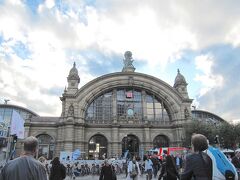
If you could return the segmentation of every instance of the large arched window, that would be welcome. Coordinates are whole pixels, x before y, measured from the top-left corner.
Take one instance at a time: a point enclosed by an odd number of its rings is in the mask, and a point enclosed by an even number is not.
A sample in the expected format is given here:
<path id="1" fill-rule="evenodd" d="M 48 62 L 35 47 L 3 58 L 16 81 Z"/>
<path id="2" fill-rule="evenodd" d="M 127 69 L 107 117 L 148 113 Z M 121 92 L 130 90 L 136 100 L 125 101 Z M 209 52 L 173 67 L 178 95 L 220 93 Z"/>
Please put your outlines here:
<path id="1" fill-rule="evenodd" d="M 159 135 L 155 137 L 153 141 L 153 146 L 154 148 L 169 147 L 169 142 L 168 138 L 164 135 Z"/>
<path id="2" fill-rule="evenodd" d="M 151 121 L 155 121 L 154 120 L 158 121 L 163 120 L 167 121 L 169 120 L 169 116 L 167 112 L 167 108 L 166 110 L 165 105 L 162 100 L 157 99 L 154 95 L 147 94 L 146 97 L 146 101 L 147 115 L 147 119 Z"/>
<path id="3" fill-rule="evenodd" d="M 89 106 L 87 110 L 86 119 L 89 120 L 111 120 L 112 116 L 112 92 L 108 92 L 100 96 L 92 102 Z"/>
<path id="4" fill-rule="evenodd" d="M 89 146 L 88 151 L 89 159 L 103 159 L 107 158 L 107 147 L 108 143 L 106 138 L 102 135 L 94 135 L 89 141 L 88 148 Z"/>
<path id="5" fill-rule="evenodd" d="M 52 159 L 53 157 L 54 147 L 55 147 L 54 143 L 54 139 L 50 136 L 46 134 L 43 134 L 38 136 L 37 137 L 39 143 L 38 156 L 39 157 L 43 156 L 47 159 Z"/>
<path id="6" fill-rule="evenodd" d="M 122 120 L 131 118 L 135 119 L 142 120 L 146 117 L 148 121 L 154 121 L 153 123 L 161 122 L 170 120 L 170 114 L 163 100 L 159 98 L 147 91 L 131 88 L 120 88 L 115 91 L 111 91 L 103 94 L 98 97 L 90 103 L 85 114 L 86 120 L 97 122 L 102 122 L 107 121 L 109 122 L 113 120 L 113 112 L 115 112 L 118 119 Z"/>

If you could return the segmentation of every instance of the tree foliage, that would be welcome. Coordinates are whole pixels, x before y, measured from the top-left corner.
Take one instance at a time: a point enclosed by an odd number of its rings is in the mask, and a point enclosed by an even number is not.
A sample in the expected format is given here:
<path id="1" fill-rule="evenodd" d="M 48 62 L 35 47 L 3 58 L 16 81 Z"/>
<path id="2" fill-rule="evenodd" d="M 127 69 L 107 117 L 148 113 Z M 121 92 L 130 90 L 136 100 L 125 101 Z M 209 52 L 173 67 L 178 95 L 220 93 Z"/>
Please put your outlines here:
<path id="1" fill-rule="evenodd" d="M 218 141 L 219 145 L 223 148 L 227 148 L 232 149 L 238 148 L 240 141 L 240 124 L 236 125 L 233 125 L 226 122 L 224 122 L 218 125 L 209 123 L 202 121 L 193 120 L 192 122 L 185 125 L 185 130 L 186 136 L 183 143 L 183 146 L 188 147 L 191 145 L 191 136 L 195 133 L 199 133 L 204 135 L 208 138 L 209 142 L 209 144 L 215 145 L 215 139 L 218 134 Z"/>

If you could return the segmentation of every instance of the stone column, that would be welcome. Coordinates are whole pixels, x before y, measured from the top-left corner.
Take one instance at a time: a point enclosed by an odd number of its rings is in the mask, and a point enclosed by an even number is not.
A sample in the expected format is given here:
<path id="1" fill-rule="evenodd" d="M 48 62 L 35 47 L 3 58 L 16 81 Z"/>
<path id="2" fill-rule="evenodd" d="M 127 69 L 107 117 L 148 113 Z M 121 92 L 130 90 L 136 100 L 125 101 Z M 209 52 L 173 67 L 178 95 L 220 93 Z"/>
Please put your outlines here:
<path id="1" fill-rule="evenodd" d="M 54 156 L 58 156 L 60 155 L 60 151 L 64 150 L 63 149 L 62 145 L 63 143 L 63 139 L 64 141 L 63 137 L 64 135 L 63 130 L 63 126 L 61 125 L 59 125 L 57 129 L 57 138 L 55 142 L 55 151 L 54 149 L 55 153 L 54 151 Z"/>
<path id="2" fill-rule="evenodd" d="M 115 154 L 119 155 L 119 140 L 118 142 L 119 136 L 119 131 L 118 127 L 113 127 L 112 130 L 112 143 L 111 152 L 112 154 L 110 155 L 115 155 Z"/>
<path id="3" fill-rule="evenodd" d="M 85 152 L 84 141 L 85 143 L 85 132 L 84 134 L 85 128 L 82 126 L 77 126 L 75 134 L 75 139 L 76 143 L 74 148 L 76 149 L 80 149 L 81 152 Z"/>
<path id="4" fill-rule="evenodd" d="M 73 151 L 74 146 L 73 145 L 75 140 L 74 137 L 74 123 L 70 122 L 66 122 L 65 126 L 64 127 L 64 150 L 67 151 Z"/>
<path id="5" fill-rule="evenodd" d="M 25 126 L 24 129 L 24 137 L 26 137 L 30 136 L 30 126 Z"/>
<path id="6" fill-rule="evenodd" d="M 144 137 L 145 145 L 144 149 L 145 151 L 151 149 L 152 148 L 152 144 L 150 136 L 150 128 L 149 127 L 145 127 L 144 130 Z"/>

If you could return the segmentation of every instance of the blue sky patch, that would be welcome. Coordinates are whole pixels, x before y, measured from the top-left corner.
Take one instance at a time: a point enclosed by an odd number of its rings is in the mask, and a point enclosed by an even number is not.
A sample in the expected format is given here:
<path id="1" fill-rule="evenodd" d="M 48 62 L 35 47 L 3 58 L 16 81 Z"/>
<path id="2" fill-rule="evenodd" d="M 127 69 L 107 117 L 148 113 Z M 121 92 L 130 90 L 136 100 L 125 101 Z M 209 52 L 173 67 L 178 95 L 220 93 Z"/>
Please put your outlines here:
<path id="1" fill-rule="evenodd" d="M 26 59 L 30 57 L 31 53 L 26 45 L 19 41 L 13 46 L 13 49 L 17 56 L 21 58 L 22 59 Z"/>
<path id="2" fill-rule="evenodd" d="M 62 94 L 64 90 L 62 87 L 56 87 L 58 86 L 54 87 L 53 87 L 49 89 L 43 89 L 40 91 L 44 94 L 57 95 L 58 95 L 58 96 Z"/>
<path id="3" fill-rule="evenodd" d="M 97 76 L 113 72 L 119 72 L 121 71 L 122 63 L 122 57 L 116 54 L 112 54 L 111 56 L 108 56 L 98 51 L 83 51 L 85 52 L 81 52 L 81 53 L 85 58 L 87 61 L 87 67 L 92 74 Z"/>
<path id="4" fill-rule="evenodd" d="M 36 14 L 38 9 L 38 6 L 43 3 L 44 3 L 44 0 L 24 0 L 25 4 L 29 7 L 34 14 Z"/>

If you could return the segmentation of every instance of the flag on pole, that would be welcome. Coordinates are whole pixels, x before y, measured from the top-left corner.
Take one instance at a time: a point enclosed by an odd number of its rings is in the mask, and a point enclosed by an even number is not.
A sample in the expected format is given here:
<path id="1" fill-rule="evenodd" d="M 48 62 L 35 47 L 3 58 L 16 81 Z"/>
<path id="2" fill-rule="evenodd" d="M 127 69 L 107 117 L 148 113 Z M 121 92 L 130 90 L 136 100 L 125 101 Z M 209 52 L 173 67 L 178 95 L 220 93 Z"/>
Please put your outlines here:
<path id="1" fill-rule="evenodd" d="M 126 150 L 123 157 L 125 160 L 127 158 L 129 151 L 130 150 Z"/>
<path id="2" fill-rule="evenodd" d="M 19 113 L 14 110 L 13 110 L 11 122 L 10 129 L 10 135 L 15 135 L 20 139 L 24 139 L 24 121 L 22 117 L 21 117 Z"/>

